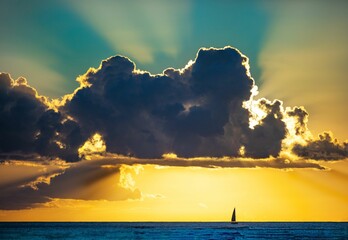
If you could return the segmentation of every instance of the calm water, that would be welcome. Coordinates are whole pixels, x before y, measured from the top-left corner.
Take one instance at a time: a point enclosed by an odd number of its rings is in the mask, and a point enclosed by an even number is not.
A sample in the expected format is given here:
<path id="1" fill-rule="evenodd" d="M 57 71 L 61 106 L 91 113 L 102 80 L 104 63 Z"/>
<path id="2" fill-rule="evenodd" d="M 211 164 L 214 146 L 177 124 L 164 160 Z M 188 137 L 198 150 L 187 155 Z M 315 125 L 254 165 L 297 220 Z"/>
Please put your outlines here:
<path id="1" fill-rule="evenodd" d="M 126 222 L 120 223 L 74 223 L 0 223 L 0 239 L 157 239 L 257 239 L 348 239 L 348 222 L 342 223 L 317 223 L 319 222 L 312 223 L 308 222 L 304 223 L 269 222 L 259 223 L 240 223 L 236 225 L 232 225 L 228 223 L 216 222 L 170 223 L 157 223 L 153 222 L 135 223 L 130 223 Z"/>

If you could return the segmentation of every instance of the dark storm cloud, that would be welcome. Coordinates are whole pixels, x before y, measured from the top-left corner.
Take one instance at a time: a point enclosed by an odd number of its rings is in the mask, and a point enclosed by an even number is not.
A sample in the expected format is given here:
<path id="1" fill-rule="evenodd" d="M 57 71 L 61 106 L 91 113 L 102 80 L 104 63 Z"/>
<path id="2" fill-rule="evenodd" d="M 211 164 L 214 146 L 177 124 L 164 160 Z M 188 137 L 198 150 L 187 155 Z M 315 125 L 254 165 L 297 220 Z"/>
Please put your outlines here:
<path id="1" fill-rule="evenodd" d="M 341 144 L 337 141 L 338 140 L 333 138 L 331 134 L 327 132 L 325 132 L 319 135 L 319 139 L 313 140 L 309 140 L 306 145 L 296 144 L 293 149 L 294 153 L 301 157 L 309 159 L 322 160 L 337 160 L 341 159 L 348 158 L 348 142 L 343 142 L 345 143 Z"/>
<path id="2" fill-rule="evenodd" d="M 79 126 L 73 121 L 66 119 L 58 112 L 48 108 L 48 103 L 46 98 L 38 95 L 35 89 L 29 86 L 24 78 L 20 78 L 15 81 L 11 78 L 9 74 L 4 73 L 0 73 L 0 158 L 4 159 L 18 156 L 23 158 L 37 154 L 50 157 L 60 157 L 69 160 L 77 159 L 77 147 L 83 142 L 79 132 Z M 58 143 L 63 143 L 65 147 L 61 148 Z"/>
<path id="3" fill-rule="evenodd" d="M 226 47 L 222 49 L 206 48 L 200 49 L 195 59 L 182 69 L 167 68 L 161 75 L 152 75 L 147 72 L 137 70 L 134 63 L 126 57 L 115 56 L 103 61 L 98 69 L 91 69 L 77 80 L 82 84 L 73 94 L 65 96 L 60 105 L 50 108 L 51 104 L 45 97 L 41 96 L 21 78 L 15 81 L 7 74 L 0 74 L 0 159 L 27 158 L 26 156 L 42 156 L 54 159 L 58 157 L 70 162 L 79 160 L 78 151 L 85 141 L 98 132 L 105 140 L 107 152 L 147 159 L 160 158 L 163 154 L 172 152 L 183 158 L 189 158 L 202 156 L 211 157 L 242 157 L 259 158 L 278 157 L 282 150 L 283 140 L 289 136 L 287 118 L 294 119 L 295 136 L 302 137 L 308 132 L 307 126 L 308 114 L 302 106 L 284 110 L 280 100 L 270 101 L 266 99 L 254 100 L 254 82 L 249 73 L 248 59 L 235 48 Z M 319 141 L 307 140 L 307 145 L 295 145 L 293 152 L 302 157 L 317 157 L 321 148 L 331 156 L 322 159 L 340 159 L 345 157 L 346 146 L 337 147 L 331 140 Z M 252 101 L 265 113 L 255 126 L 249 127 L 252 114 L 252 109 L 243 105 L 247 101 Z"/>
<path id="4" fill-rule="evenodd" d="M 248 72 L 248 59 L 237 50 L 230 47 L 222 49 L 200 49 L 194 62 L 182 70 L 168 69 L 161 75 L 151 75 L 146 72 L 136 71 L 134 63 L 125 57 L 119 56 L 110 58 L 102 62 L 100 68 L 89 70 L 80 80 L 83 87 L 77 91 L 61 110 L 76 119 L 87 134 L 91 135 L 97 132 L 101 134 L 106 142 L 107 151 L 127 155 L 132 155 L 142 158 L 157 158 L 168 152 L 174 152 L 181 157 L 210 156 L 218 157 L 225 156 L 238 156 L 240 147 L 246 144 L 246 156 L 259 157 L 278 156 L 280 149 L 281 142 L 285 134 L 285 128 L 280 115 L 278 119 L 273 118 L 276 113 L 277 109 L 271 112 L 255 130 L 249 129 L 249 111 L 243 107 L 243 102 L 249 100 L 254 83 Z M 267 148 L 261 145 L 266 142 Z"/>

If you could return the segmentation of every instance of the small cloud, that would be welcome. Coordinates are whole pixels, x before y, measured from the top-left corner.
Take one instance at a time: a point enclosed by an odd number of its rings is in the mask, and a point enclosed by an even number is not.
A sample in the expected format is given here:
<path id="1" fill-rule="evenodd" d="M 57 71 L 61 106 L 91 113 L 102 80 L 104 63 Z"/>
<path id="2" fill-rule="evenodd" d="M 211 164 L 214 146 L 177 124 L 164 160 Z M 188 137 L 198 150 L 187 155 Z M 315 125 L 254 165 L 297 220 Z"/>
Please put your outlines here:
<path id="1" fill-rule="evenodd" d="M 164 195 L 160 194 L 156 193 L 158 194 L 156 194 L 142 193 L 142 197 L 144 198 L 153 199 L 161 199 L 166 198 Z"/>
<path id="2" fill-rule="evenodd" d="M 103 140 L 101 135 L 97 133 L 96 133 L 84 143 L 85 144 L 78 149 L 78 153 L 80 158 L 86 158 L 84 159 L 89 160 L 91 159 L 87 156 L 94 154 L 100 154 L 105 153 L 106 149 L 106 146 L 104 141 Z"/>
<path id="3" fill-rule="evenodd" d="M 338 140 L 333 138 L 332 133 L 328 132 L 323 132 L 325 133 L 319 134 L 318 139 L 309 139 L 306 143 L 302 145 L 297 143 L 293 148 L 293 152 L 299 156 L 307 159 L 324 160 L 338 160 L 348 158 L 348 142 L 344 142 L 343 144 L 339 144 Z"/>
<path id="4" fill-rule="evenodd" d="M 167 159 L 175 159 L 179 157 L 174 153 L 166 153 L 162 155 L 162 158 Z"/>

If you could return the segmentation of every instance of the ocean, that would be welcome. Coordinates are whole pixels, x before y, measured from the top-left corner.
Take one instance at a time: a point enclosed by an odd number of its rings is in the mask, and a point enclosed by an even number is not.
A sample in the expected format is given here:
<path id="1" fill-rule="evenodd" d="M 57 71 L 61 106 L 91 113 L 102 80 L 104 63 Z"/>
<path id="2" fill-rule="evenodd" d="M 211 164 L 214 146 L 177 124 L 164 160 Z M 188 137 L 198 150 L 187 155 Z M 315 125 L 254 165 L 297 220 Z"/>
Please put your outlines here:
<path id="1" fill-rule="evenodd" d="M 19 223 L 15 222 L 8 223 L 2 222 L 0 225 L 0 239 L 78 239 L 157 239 L 155 240 L 164 239 L 302 239 L 348 239 L 348 222 L 244 222 L 234 225 L 224 222 L 23 222 Z"/>

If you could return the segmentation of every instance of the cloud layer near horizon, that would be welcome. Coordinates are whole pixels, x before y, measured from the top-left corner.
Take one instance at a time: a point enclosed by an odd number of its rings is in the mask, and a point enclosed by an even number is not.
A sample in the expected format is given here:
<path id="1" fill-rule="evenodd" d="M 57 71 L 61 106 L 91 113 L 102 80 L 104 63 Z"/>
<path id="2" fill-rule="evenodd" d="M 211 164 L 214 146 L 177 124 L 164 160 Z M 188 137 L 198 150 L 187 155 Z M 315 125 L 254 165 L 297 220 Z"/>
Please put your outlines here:
<path id="1" fill-rule="evenodd" d="M 0 73 L 0 157 L 0 161 L 18 159 L 24 162 L 35 158 L 50 161 L 61 159 L 72 165 L 67 169 L 41 176 L 41 180 L 36 183 L 34 178 L 0 187 L 6 190 L 0 199 L 1 209 L 29 208 L 37 203 L 44 203 L 53 198 L 66 198 L 92 200 L 96 199 L 119 200 L 130 198 L 140 198 L 139 190 L 118 187 L 116 196 L 97 195 L 90 196 L 91 186 L 99 179 L 110 176 L 119 176 L 120 165 L 151 164 L 164 166 L 199 167 L 230 167 L 314 168 L 323 169 L 319 164 L 307 159 L 320 160 L 336 160 L 348 158 L 348 143 L 339 144 L 330 133 L 324 133 L 317 139 L 312 137 L 307 127 L 308 114 L 303 107 L 284 108 L 282 101 L 262 99 L 255 100 L 257 89 L 249 71 L 248 58 L 232 47 L 226 47 L 222 49 L 206 48 L 200 49 L 194 61 L 190 61 L 184 69 L 166 69 L 161 75 L 152 75 L 148 72 L 137 70 L 135 64 L 128 58 L 121 56 L 114 56 L 103 61 L 97 69 L 92 68 L 78 78 L 81 86 L 71 94 L 65 96 L 60 100 L 52 100 L 40 95 L 22 77 L 14 81 L 7 73 Z M 174 158 L 162 158 L 169 153 L 173 153 Z M 85 159 L 87 154 L 94 161 L 78 160 Z M 87 186 L 86 190 L 78 194 L 76 189 L 83 189 Z M 21 200 L 9 205 L 14 198 Z M 109 169 L 101 165 L 115 166 Z M 99 154 L 103 157 L 96 163 Z M 42 183 L 42 178 L 51 181 Z M 73 179 L 72 184 L 68 184 L 69 179 Z"/>
<path id="2" fill-rule="evenodd" d="M 141 194 L 138 189 L 130 187 L 123 183 L 121 178 L 126 174 L 119 165 L 110 166 L 100 161 L 81 161 L 77 163 L 62 164 L 56 161 L 45 162 L 29 162 L 29 164 L 22 161 L 8 161 L 0 164 L 0 172 L 9 171 L 13 168 L 21 168 L 32 173 L 27 177 L 18 176 L 4 183 L 0 183 L 1 190 L 0 205 L 0 209 L 7 210 L 25 209 L 37 206 L 43 207 L 45 203 L 51 202 L 54 199 L 100 200 L 117 201 L 141 198 Z"/>

